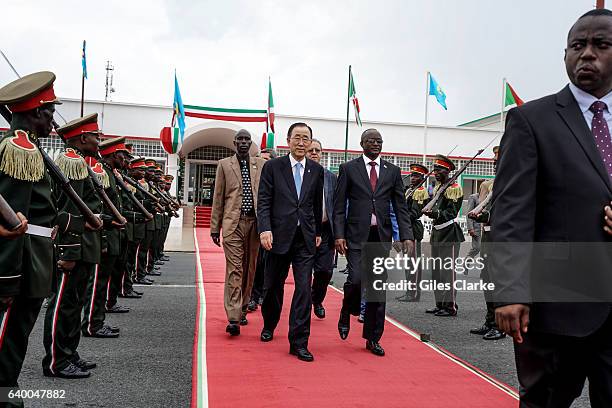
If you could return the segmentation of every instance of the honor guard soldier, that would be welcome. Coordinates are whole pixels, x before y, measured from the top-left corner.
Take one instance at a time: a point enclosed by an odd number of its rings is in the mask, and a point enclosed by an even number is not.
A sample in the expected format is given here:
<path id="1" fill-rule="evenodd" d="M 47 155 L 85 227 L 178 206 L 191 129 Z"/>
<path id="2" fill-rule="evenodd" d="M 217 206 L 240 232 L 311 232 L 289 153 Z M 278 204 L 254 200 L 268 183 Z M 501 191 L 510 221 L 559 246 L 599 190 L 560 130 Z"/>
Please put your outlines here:
<path id="1" fill-rule="evenodd" d="M 405 194 L 409 210 L 410 220 L 415 241 L 415 258 L 419 258 L 422 253 L 421 243 L 424 235 L 424 227 L 420 219 L 422 215 L 422 210 L 429 200 L 429 194 L 426 186 L 427 180 L 424 180 L 429 173 L 428 168 L 420 164 L 410 164 L 410 185 Z M 405 302 L 419 302 L 421 290 L 419 286 L 422 275 L 422 265 L 419 263 L 417 270 L 413 271 L 406 269 L 406 280 L 412 283 L 414 290 L 407 290 L 406 294 L 397 298 L 398 301 Z"/>
<path id="2" fill-rule="evenodd" d="M 147 285 L 151 285 L 154 281 L 146 277 L 148 271 L 152 270 L 153 266 L 150 255 L 155 229 L 156 220 L 147 221 L 145 229 L 145 236 L 141 244 L 138 252 L 137 273 L 136 283 Z M 153 180 L 156 164 L 155 160 L 151 159 L 145 159 L 145 170 L 144 177 L 139 182 L 141 187 L 147 192 L 152 194 L 152 189 L 149 184 L 149 180 Z M 145 198 L 145 206 L 155 215 L 159 210 L 158 204 L 150 197 Z"/>
<path id="3" fill-rule="evenodd" d="M 0 237 L 0 346 L 0 387 L 18 388 L 18 379 L 27 349 L 29 336 L 38 316 L 43 300 L 51 291 L 54 265 L 52 228 L 57 224 L 65 234 L 79 235 L 83 230 L 82 216 L 69 217 L 64 213 L 57 214 L 50 177 L 45 167 L 43 156 L 37 145 L 40 138 L 48 137 L 51 132 L 55 105 L 60 103 L 54 94 L 53 85 L 56 76 L 50 72 L 39 72 L 22 77 L 0 89 L 0 105 L 11 128 L 0 139 L 0 193 L 14 211 L 21 215 L 22 223 L 14 234 Z M 27 217 L 28 231 L 24 235 L 26 222 Z M 12 401 L 21 406 L 22 401 Z"/>
<path id="4" fill-rule="evenodd" d="M 142 292 L 134 290 L 133 284 L 137 279 L 137 272 L 139 269 L 139 253 L 141 248 L 142 242 L 145 238 L 145 228 L 146 230 L 145 220 L 133 219 L 128 218 L 127 233 L 128 231 L 127 268 L 122 279 L 122 288 L 121 297 L 132 298 L 141 298 Z M 136 158 L 130 161 L 130 168 L 127 173 L 129 177 L 139 183 L 144 177 L 146 166 L 144 158 Z M 145 198 L 141 191 L 130 185 L 132 191 L 136 198 L 144 204 Z"/>
<path id="5" fill-rule="evenodd" d="M 160 261 L 163 262 L 169 261 L 169 257 L 165 254 L 164 249 L 165 244 L 171 220 L 171 216 L 167 214 L 167 221 L 162 236 L 163 236 L 160 249 L 159 258 Z M 174 177 L 171 175 L 165 175 L 164 180 L 165 181 L 164 186 L 164 190 L 162 190 L 165 194 L 170 200 L 175 200 L 170 193 L 171 188 Z"/>
<path id="6" fill-rule="evenodd" d="M 488 244 L 490 237 L 491 228 L 490 223 L 490 213 L 493 205 L 492 198 L 493 181 L 485 181 L 480 187 L 486 195 L 484 199 L 484 206 L 480 206 L 468 213 L 468 217 L 473 219 L 481 224 L 482 231 L 481 238 L 481 254 L 483 259 L 484 267 L 481 272 L 480 277 L 484 283 L 490 283 L 491 281 L 489 270 L 489 265 L 488 256 L 489 251 Z M 490 291 L 484 291 L 487 312 L 486 312 L 484 324 L 478 328 L 471 329 L 469 333 L 483 336 L 483 340 L 498 340 L 503 338 L 507 335 L 500 331 L 495 320 L 495 305 L 492 299 L 492 295 Z M 499 146 L 493 147 L 494 159 L 494 167 L 497 168 L 497 163 L 499 155 Z"/>
<path id="7" fill-rule="evenodd" d="M 153 276 L 158 276 L 162 273 L 158 271 L 163 263 L 160 259 L 161 247 L 163 243 L 162 238 L 166 223 L 169 218 L 166 210 L 156 215 L 156 226 L 153 243 L 152 253 L 154 269 L 149 274 Z M 152 183 L 156 188 L 154 192 L 162 201 L 166 201 L 167 199 L 163 193 L 165 189 L 165 183 L 162 178 L 163 172 L 160 165 L 156 164 L 154 179 Z"/>
<path id="8" fill-rule="evenodd" d="M 457 315 L 456 291 L 454 287 L 455 278 L 454 261 L 459 254 L 460 244 L 465 240 L 462 230 L 456 222 L 456 218 L 462 206 L 463 190 L 459 184 L 455 183 L 448 187 L 438 202 L 436 202 L 431 212 L 426 214 L 433 220 L 431 239 L 432 257 L 435 261 L 432 269 L 432 277 L 437 287 L 434 292 L 436 304 L 434 308 L 425 312 L 444 317 Z M 450 172 L 455 170 L 455 165 L 450 159 L 442 155 L 436 155 L 434 162 L 434 174 L 437 182 L 433 193 L 448 181 Z M 452 263 L 448 261 L 452 259 Z"/>
<path id="9" fill-rule="evenodd" d="M 44 375 L 71 379 L 89 377 L 89 370 L 96 367 L 95 363 L 81 359 L 77 351 L 80 340 L 81 314 L 84 304 L 87 285 L 91 276 L 99 273 L 99 266 L 101 259 L 101 231 L 87 228 L 77 240 L 74 236 L 61 234 L 57 245 L 58 253 L 58 261 L 57 286 L 49 301 L 45 316 L 44 335 L 43 341 L 46 353 L 42 362 Z M 88 167 L 84 157 L 97 155 L 100 133 L 97 122 L 97 114 L 91 114 L 74 120 L 55 130 L 66 144 L 66 148 L 56 160 L 56 164 L 69 180 L 71 185 L 77 194 L 94 214 L 102 214 L 102 203 L 89 176 Z M 79 215 L 79 210 L 64 192 L 59 196 L 58 207 L 72 215 Z"/>

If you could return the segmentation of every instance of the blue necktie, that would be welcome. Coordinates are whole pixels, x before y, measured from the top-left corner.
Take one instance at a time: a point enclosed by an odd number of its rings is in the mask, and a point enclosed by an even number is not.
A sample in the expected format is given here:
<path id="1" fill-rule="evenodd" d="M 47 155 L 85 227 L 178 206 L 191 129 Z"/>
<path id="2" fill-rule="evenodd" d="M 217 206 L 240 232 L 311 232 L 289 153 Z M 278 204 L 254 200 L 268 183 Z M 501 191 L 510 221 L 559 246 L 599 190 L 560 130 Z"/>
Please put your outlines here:
<path id="1" fill-rule="evenodd" d="M 301 189 L 302 183 L 302 179 L 301 172 L 302 164 L 298 161 L 295 165 L 294 180 L 298 198 L 299 200 Z"/>

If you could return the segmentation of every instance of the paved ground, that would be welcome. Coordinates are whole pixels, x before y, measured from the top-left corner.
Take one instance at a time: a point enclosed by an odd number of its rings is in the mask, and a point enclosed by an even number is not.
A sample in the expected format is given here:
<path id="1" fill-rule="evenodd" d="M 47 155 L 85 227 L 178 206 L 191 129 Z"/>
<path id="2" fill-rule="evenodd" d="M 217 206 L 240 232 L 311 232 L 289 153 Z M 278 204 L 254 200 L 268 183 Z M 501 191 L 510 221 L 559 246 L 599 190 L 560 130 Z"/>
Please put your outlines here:
<path id="1" fill-rule="evenodd" d="M 42 344 L 43 310 L 30 339 L 30 347 L 20 379 L 21 389 L 44 389 L 65 390 L 65 400 L 26 401 L 26 407 L 185 407 L 190 404 L 193 335 L 196 304 L 194 282 L 194 253 L 169 253 L 171 261 L 162 266 L 162 276 L 156 278 L 156 286 L 137 288 L 146 293 L 142 299 L 120 299 L 121 304 L 131 307 L 130 313 L 108 315 L 108 324 L 120 326 L 122 335 L 116 339 L 83 338 L 78 349 L 82 357 L 96 361 L 99 366 L 93 370 L 90 378 L 82 380 L 68 380 L 43 377 L 41 363 L 44 352 Z M 188 285 L 188 287 L 171 287 L 163 285 Z"/>
<path id="2" fill-rule="evenodd" d="M 484 341 L 481 337 L 468 333 L 471 328 L 478 327 L 483 324 L 486 309 L 483 294 L 476 292 L 464 292 L 458 294 L 457 301 L 459 308 L 458 316 L 454 318 L 436 317 L 430 314 L 426 314 L 425 310 L 434 307 L 434 301 L 433 292 L 422 292 L 421 301 L 417 303 L 396 302 L 395 297 L 403 293 L 388 293 L 387 314 L 406 326 L 420 333 L 429 333 L 432 341 L 473 365 L 514 388 L 518 388 L 516 373 L 512 340 L 508 337 L 498 341 Z M 341 289 L 346 279 L 346 275 L 337 272 L 345 267 L 346 261 L 341 256 L 332 279 L 335 287 Z M 585 387 L 582 397 L 574 403 L 571 407 L 590 407 Z M 477 282 L 479 278 L 479 273 L 475 272 L 466 278 L 470 282 Z M 462 247 L 461 254 L 467 252 L 469 244 L 465 243 Z M 424 273 L 423 279 L 431 279 L 431 273 Z M 424 244 L 424 251 L 428 252 L 425 248 L 429 244 Z M 384 335 L 381 342 L 384 348 Z M 460 274 L 458 278 L 465 278 Z M 337 319 L 337 315 L 330 318 Z M 406 367 L 407 373 L 410 367 Z"/>

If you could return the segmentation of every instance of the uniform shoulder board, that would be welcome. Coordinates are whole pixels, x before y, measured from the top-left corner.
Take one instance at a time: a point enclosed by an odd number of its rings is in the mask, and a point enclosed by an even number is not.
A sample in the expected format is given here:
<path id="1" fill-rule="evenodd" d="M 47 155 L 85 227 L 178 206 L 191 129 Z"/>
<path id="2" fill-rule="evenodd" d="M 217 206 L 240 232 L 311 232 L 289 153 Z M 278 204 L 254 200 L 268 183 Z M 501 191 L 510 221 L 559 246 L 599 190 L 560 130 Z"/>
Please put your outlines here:
<path id="1" fill-rule="evenodd" d="M 88 177 L 87 163 L 84 158 L 77 153 L 74 149 L 68 148 L 59 155 L 55 162 L 67 178 L 71 180 L 82 180 Z"/>
<path id="2" fill-rule="evenodd" d="M 445 197 L 451 200 L 455 201 L 462 198 L 464 194 L 463 195 L 463 191 L 461 187 L 458 183 L 454 183 L 446 189 L 445 194 L 444 192 Z"/>
<path id="3" fill-rule="evenodd" d="M 428 199 L 429 199 L 429 194 L 427 190 L 422 186 L 421 186 L 413 192 L 412 197 L 413 200 L 418 202 L 421 203 Z"/>
<path id="4" fill-rule="evenodd" d="M 42 155 L 35 144 L 28 138 L 28 133 L 22 130 L 15 130 L 13 136 L 8 135 L 4 137 L 0 143 L 0 170 L 9 176 L 19 180 L 34 182 L 40 181 L 43 177 L 45 172 L 45 168 Z"/>

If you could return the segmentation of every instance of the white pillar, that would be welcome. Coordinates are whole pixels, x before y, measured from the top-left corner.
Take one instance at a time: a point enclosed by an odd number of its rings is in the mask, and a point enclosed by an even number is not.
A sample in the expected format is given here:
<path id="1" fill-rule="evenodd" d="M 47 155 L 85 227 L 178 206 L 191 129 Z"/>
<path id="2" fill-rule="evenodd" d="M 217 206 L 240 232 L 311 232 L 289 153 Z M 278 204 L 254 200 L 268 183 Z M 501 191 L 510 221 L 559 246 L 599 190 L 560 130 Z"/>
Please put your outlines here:
<path id="1" fill-rule="evenodd" d="M 176 191 L 176 186 L 178 181 L 179 159 L 178 154 L 168 154 L 167 159 L 167 163 L 166 174 L 173 176 L 173 181 L 171 187 L 171 192 Z"/>

